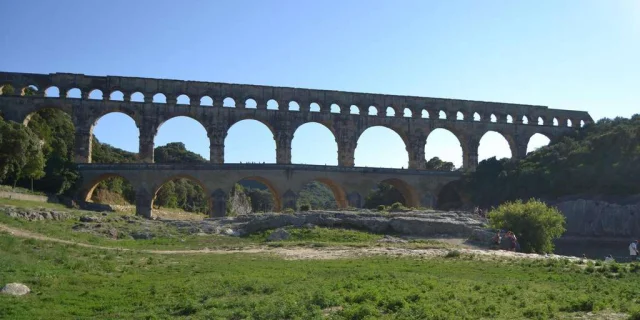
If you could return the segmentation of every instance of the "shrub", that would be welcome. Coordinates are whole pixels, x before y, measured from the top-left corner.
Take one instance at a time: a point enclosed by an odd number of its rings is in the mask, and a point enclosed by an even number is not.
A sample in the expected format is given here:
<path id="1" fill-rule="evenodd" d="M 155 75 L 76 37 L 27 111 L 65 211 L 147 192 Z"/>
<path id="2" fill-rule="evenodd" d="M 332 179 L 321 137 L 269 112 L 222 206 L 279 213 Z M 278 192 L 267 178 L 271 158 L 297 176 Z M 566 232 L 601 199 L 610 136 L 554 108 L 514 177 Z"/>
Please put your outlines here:
<path id="1" fill-rule="evenodd" d="M 445 256 L 445 258 L 457 258 L 461 256 L 461 252 L 457 250 L 451 250 L 453 251 L 449 251 Z"/>
<path id="2" fill-rule="evenodd" d="M 387 208 L 383 205 L 378 205 L 377 208 L 378 211 L 385 211 Z"/>
<path id="3" fill-rule="evenodd" d="M 391 209 L 403 209 L 405 208 L 403 204 L 399 202 L 396 202 L 391 205 Z"/>
<path id="4" fill-rule="evenodd" d="M 488 215 L 491 227 L 498 229 L 504 229 L 513 231 L 516 235 L 523 251 L 525 252 L 548 253 L 553 252 L 554 247 L 553 240 L 560 237 L 565 232 L 565 218 L 556 208 L 550 207 L 537 199 L 532 199 L 525 203 L 520 200 L 505 203 L 494 209 Z"/>
<path id="5" fill-rule="evenodd" d="M 300 211 L 307 211 L 311 210 L 311 206 L 308 204 L 304 204 L 300 206 Z"/>
<path id="6" fill-rule="evenodd" d="M 283 210 L 283 213 L 287 214 L 291 214 L 295 213 L 294 209 L 290 208 L 285 208 L 287 209 Z"/>

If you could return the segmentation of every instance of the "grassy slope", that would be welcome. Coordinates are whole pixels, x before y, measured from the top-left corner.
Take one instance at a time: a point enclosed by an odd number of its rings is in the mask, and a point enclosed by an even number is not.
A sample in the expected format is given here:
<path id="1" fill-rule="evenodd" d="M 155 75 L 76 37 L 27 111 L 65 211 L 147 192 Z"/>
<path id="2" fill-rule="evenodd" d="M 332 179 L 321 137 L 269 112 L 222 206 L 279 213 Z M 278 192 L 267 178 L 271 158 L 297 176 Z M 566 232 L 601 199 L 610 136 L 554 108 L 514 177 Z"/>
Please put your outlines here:
<path id="1" fill-rule="evenodd" d="M 378 318 L 497 319 L 561 316 L 576 312 L 606 309 L 624 311 L 636 304 L 640 282 L 637 274 L 626 271 L 617 276 L 610 276 L 608 272 L 586 272 L 578 265 L 530 261 L 506 263 L 475 260 L 471 257 L 445 258 L 425 260 L 398 258 L 367 258 L 355 260 L 288 261 L 264 255 L 248 254 L 208 255 L 154 255 L 126 252 L 111 252 L 15 238 L 0 233 L 0 283 L 23 282 L 34 291 L 26 297 L 0 296 L 0 319 L 63 319 L 67 318 L 144 319 L 179 317 L 237 319 L 320 319 L 323 313 L 337 319 L 361 319 L 368 315 Z"/>

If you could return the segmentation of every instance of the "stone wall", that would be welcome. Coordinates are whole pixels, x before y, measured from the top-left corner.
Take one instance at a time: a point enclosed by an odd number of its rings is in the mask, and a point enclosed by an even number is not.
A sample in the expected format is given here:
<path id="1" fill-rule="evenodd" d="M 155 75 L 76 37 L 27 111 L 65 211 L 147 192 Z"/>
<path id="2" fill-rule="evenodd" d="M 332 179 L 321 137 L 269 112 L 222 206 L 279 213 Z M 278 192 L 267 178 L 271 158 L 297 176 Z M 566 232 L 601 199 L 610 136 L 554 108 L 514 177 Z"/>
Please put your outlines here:
<path id="1" fill-rule="evenodd" d="M 573 237 L 594 237 L 623 238 L 636 239 L 640 237 L 640 196 L 622 198 L 588 197 L 579 198 L 575 197 L 561 199 L 551 204 L 555 206 L 565 215 L 567 224 L 566 225 L 567 231 L 564 236 Z"/>

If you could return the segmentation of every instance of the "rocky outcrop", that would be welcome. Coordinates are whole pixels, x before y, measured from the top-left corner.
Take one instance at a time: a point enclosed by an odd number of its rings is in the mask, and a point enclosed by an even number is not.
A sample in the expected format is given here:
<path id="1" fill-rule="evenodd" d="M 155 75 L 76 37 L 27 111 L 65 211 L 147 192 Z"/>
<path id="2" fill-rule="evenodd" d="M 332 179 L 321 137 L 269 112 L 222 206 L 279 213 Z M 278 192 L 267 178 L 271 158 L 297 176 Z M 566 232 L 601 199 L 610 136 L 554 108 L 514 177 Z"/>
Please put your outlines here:
<path id="1" fill-rule="evenodd" d="M 65 220 L 69 218 L 68 214 L 64 212 L 42 208 L 19 208 L 12 206 L 1 206 L 0 210 L 4 211 L 8 216 L 15 218 L 24 219 L 29 221 L 52 220 Z"/>
<path id="2" fill-rule="evenodd" d="M 311 225 L 322 227 L 356 229 L 375 233 L 419 237 L 455 237 L 466 238 L 473 237 L 479 241 L 483 241 L 487 238 L 484 227 L 485 222 L 477 217 L 465 212 L 415 211 L 400 213 L 384 214 L 367 211 L 361 212 L 316 211 L 291 214 L 272 214 L 250 215 L 212 219 L 201 221 L 164 221 L 178 228 L 198 229 L 198 232 L 207 233 L 221 233 L 225 230 L 232 229 L 238 235 L 250 234 L 262 231 L 281 228 L 289 226 L 300 227 Z"/>
<path id="3" fill-rule="evenodd" d="M 9 295 L 20 296 L 28 294 L 30 290 L 26 285 L 19 283 L 7 283 L 1 290 L 0 288 L 0 293 Z"/>
<path id="4" fill-rule="evenodd" d="M 640 200 L 636 203 L 626 201 L 617 203 L 598 199 L 565 199 L 552 204 L 561 211 L 566 218 L 566 231 L 565 236 L 628 238 L 635 238 L 640 237 Z"/>
<path id="5" fill-rule="evenodd" d="M 252 211 L 251 203 L 249 197 L 243 192 L 233 192 L 229 198 L 228 204 L 229 208 L 233 215 L 243 215 L 250 214 Z"/>

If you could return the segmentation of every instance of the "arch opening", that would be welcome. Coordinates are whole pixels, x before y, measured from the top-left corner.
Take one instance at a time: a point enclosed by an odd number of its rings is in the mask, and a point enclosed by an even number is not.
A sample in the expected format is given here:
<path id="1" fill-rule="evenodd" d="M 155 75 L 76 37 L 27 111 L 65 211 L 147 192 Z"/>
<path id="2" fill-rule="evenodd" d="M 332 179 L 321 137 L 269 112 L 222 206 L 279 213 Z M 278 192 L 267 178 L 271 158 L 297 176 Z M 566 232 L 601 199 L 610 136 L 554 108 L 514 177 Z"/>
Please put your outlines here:
<path id="1" fill-rule="evenodd" d="M 447 119 L 447 116 L 445 112 L 441 110 L 440 112 L 439 110 L 439 119 Z"/>
<path id="2" fill-rule="evenodd" d="M 538 125 L 544 125 L 544 121 L 542 117 L 538 117 Z"/>
<path id="3" fill-rule="evenodd" d="M 399 203 L 404 207 L 419 207 L 420 204 L 415 197 L 415 193 L 409 185 L 400 179 L 386 179 L 377 184 L 366 197 L 364 203 L 364 207 L 372 209 L 377 208 L 382 205 L 386 207 L 393 207 L 395 203 Z"/>
<path id="4" fill-rule="evenodd" d="M 236 107 L 235 100 L 233 98 L 229 97 L 228 97 L 223 100 L 223 107 L 230 108 L 234 108 Z"/>
<path id="5" fill-rule="evenodd" d="M 300 111 L 300 107 L 298 103 L 295 101 L 290 101 L 288 110 L 291 111 Z"/>
<path id="6" fill-rule="evenodd" d="M 134 92 L 131 96 L 131 101 L 134 102 L 144 102 L 144 95 L 140 92 Z"/>
<path id="7" fill-rule="evenodd" d="M 580 125 L 579 125 L 581 128 L 585 126 L 585 122 L 586 121 L 582 120 L 580 121 Z"/>
<path id="8" fill-rule="evenodd" d="M 188 175 L 178 175 L 171 177 L 158 186 L 154 191 L 154 196 L 151 203 L 151 207 L 155 216 L 168 216 L 174 219 L 193 219 L 197 220 L 205 218 L 211 211 L 212 205 L 210 193 L 200 180 Z"/>
<path id="9" fill-rule="evenodd" d="M 458 181 L 454 181 L 446 184 L 439 192 L 437 198 L 437 203 L 436 208 L 440 210 L 453 210 L 461 208 L 463 205 L 462 199 L 459 192 L 459 187 L 460 183 Z"/>
<path id="10" fill-rule="evenodd" d="M 48 88 L 45 91 L 45 97 L 60 97 L 60 91 L 58 87 L 53 86 Z"/>
<path id="11" fill-rule="evenodd" d="M 476 121 L 481 121 L 481 119 L 480 115 L 476 112 L 474 112 L 473 116 L 473 120 Z"/>
<path id="12" fill-rule="evenodd" d="M 529 124 L 529 120 L 527 116 L 523 116 L 522 119 L 522 124 Z"/>
<path id="13" fill-rule="evenodd" d="M 567 119 L 567 121 L 566 126 L 568 127 L 572 127 L 573 125 L 573 123 L 571 119 Z"/>
<path id="14" fill-rule="evenodd" d="M 86 194 L 83 195 L 85 201 L 90 202 L 108 205 L 118 205 L 131 206 L 129 211 L 134 212 L 135 206 L 134 208 L 136 192 L 129 180 L 119 175 L 113 174 L 106 174 L 97 178 L 94 182 L 90 184 Z"/>
<path id="15" fill-rule="evenodd" d="M 202 96 L 200 100 L 200 105 L 203 106 L 213 106 L 213 99 L 211 97 L 207 96 Z"/>
<path id="16" fill-rule="evenodd" d="M 491 114 L 490 118 L 490 122 L 495 123 L 497 122 L 497 118 L 495 114 Z"/>
<path id="17" fill-rule="evenodd" d="M 250 98 L 245 101 L 245 108 L 252 109 L 257 109 L 257 103 L 254 99 Z"/>
<path id="18" fill-rule="evenodd" d="M 404 110 L 403 117 L 410 117 L 408 118 L 412 117 L 412 112 L 409 108 L 405 108 Z"/>
<path id="19" fill-rule="evenodd" d="M 340 106 L 334 103 L 332 105 L 331 103 L 330 112 L 333 113 L 340 113 L 341 111 L 341 110 Z"/>
<path id="20" fill-rule="evenodd" d="M 94 89 L 89 92 L 88 98 L 94 100 L 103 100 L 103 93 L 101 90 L 97 89 Z"/>
<path id="21" fill-rule="evenodd" d="M 321 110 L 321 109 L 318 103 L 313 102 L 313 103 L 310 104 L 310 112 L 320 112 Z"/>
<path id="22" fill-rule="evenodd" d="M 543 134 L 539 133 L 535 133 L 530 137 L 528 142 L 527 145 L 527 154 L 531 152 L 533 152 L 542 147 L 549 145 L 550 141 L 548 137 Z"/>
<path id="23" fill-rule="evenodd" d="M 456 119 L 459 120 L 464 120 L 465 118 L 463 113 L 459 111 L 456 114 Z"/>
<path id="24" fill-rule="evenodd" d="M 350 114 L 354 114 L 358 115 L 360 114 L 360 110 L 358 106 L 354 105 L 351 105 L 350 108 Z"/>
<path id="25" fill-rule="evenodd" d="M 507 123 L 513 123 L 513 117 L 511 115 L 507 115 L 506 119 L 507 121 Z"/>
<path id="26" fill-rule="evenodd" d="M 166 120 L 160 124 L 154 139 L 154 144 L 156 148 L 154 152 L 154 161 L 160 163 L 203 163 L 208 161 L 210 153 L 209 149 L 210 145 L 207 132 L 203 125 L 195 119 L 185 116 L 177 116 Z"/>
<path id="27" fill-rule="evenodd" d="M 95 121 L 90 130 L 92 134 L 91 153 L 93 163 L 107 163 L 130 162 L 135 162 L 139 147 L 139 131 L 135 121 L 131 116 L 121 112 L 110 112 L 101 116 Z"/>
<path id="28" fill-rule="evenodd" d="M 82 98 L 82 94 L 80 89 L 78 88 L 72 88 L 66 92 L 66 98 L 69 98 L 78 99 Z"/>
<path id="29" fill-rule="evenodd" d="M 354 161 L 356 166 L 360 166 L 392 168 L 408 168 L 408 155 L 405 143 L 401 136 L 395 131 L 386 127 L 380 126 L 373 126 L 365 130 L 358 138 L 354 156 Z"/>
<path id="30" fill-rule="evenodd" d="M 308 205 L 311 210 L 322 210 L 342 208 L 348 207 L 348 204 L 345 191 L 340 186 L 330 179 L 323 178 L 319 178 L 305 184 L 299 192 L 297 203 L 297 209 L 304 205 Z"/>
<path id="31" fill-rule="evenodd" d="M 189 105 L 190 103 L 190 99 L 187 95 L 183 94 L 182 94 L 177 97 L 176 103 L 180 105 Z"/>
<path id="32" fill-rule="evenodd" d="M 267 101 L 267 109 L 270 110 L 279 110 L 279 106 L 278 102 L 273 99 L 271 99 Z"/>
<path id="33" fill-rule="evenodd" d="M 421 118 L 427 118 L 428 120 L 429 116 L 429 112 L 428 111 L 423 109 L 421 113 Z"/>
<path id="34" fill-rule="evenodd" d="M 478 154 L 478 160 L 480 161 L 494 157 L 497 159 L 508 158 L 512 157 L 513 150 L 511 150 L 510 145 L 506 138 L 501 134 L 497 132 L 493 131 L 488 131 L 483 135 L 479 141 Z"/>
<path id="35" fill-rule="evenodd" d="M 394 117 L 396 113 L 395 114 L 395 110 L 391 107 L 390 106 L 386 108 L 386 116 L 389 117 Z"/>
<path id="36" fill-rule="evenodd" d="M 448 130 L 442 128 L 438 128 L 430 132 L 426 140 L 425 153 L 425 159 L 429 161 L 434 160 L 432 161 L 436 162 L 435 158 L 438 158 L 443 164 L 448 166 L 448 163 L 452 163 L 455 168 L 460 168 L 462 164 L 463 153 L 460 141 L 455 134 Z"/>
<path id="37" fill-rule="evenodd" d="M 376 107 L 374 106 L 370 106 L 368 110 L 368 115 L 372 116 L 376 116 L 378 115 L 378 111 Z"/>
<path id="38" fill-rule="evenodd" d="M 251 119 L 246 119 L 235 123 L 228 129 L 224 145 L 224 163 L 276 163 L 276 144 L 273 132 L 268 126 L 259 121 Z"/>
<path id="39" fill-rule="evenodd" d="M 558 126 L 559 125 L 558 120 L 557 118 L 553 118 L 553 126 Z"/>
<path id="40" fill-rule="evenodd" d="M 117 90 L 111 93 L 109 99 L 113 101 L 123 101 L 124 99 L 124 95 L 121 91 Z"/>
<path id="41" fill-rule="evenodd" d="M 156 93 L 153 97 L 152 102 L 155 103 L 166 103 L 166 96 L 164 94 L 160 93 Z"/>
<path id="42" fill-rule="evenodd" d="M 281 203 L 276 190 L 269 181 L 261 177 L 255 176 L 244 178 L 234 184 L 229 193 L 226 209 L 226 215 L 237 215 L 253 213 L 270 212 L 276 212 L 281 210 Z"/>
<path id="43" fill-rule="evenodd" d="M 301 164 L 328 165 L 338 165 L 338 158 L 337 160 L 338 148 L 334 133 L 325 125 L 315 122 L 309 122 L 298 127 L 294 133 L 291 145 L 292 163 Z"/>

